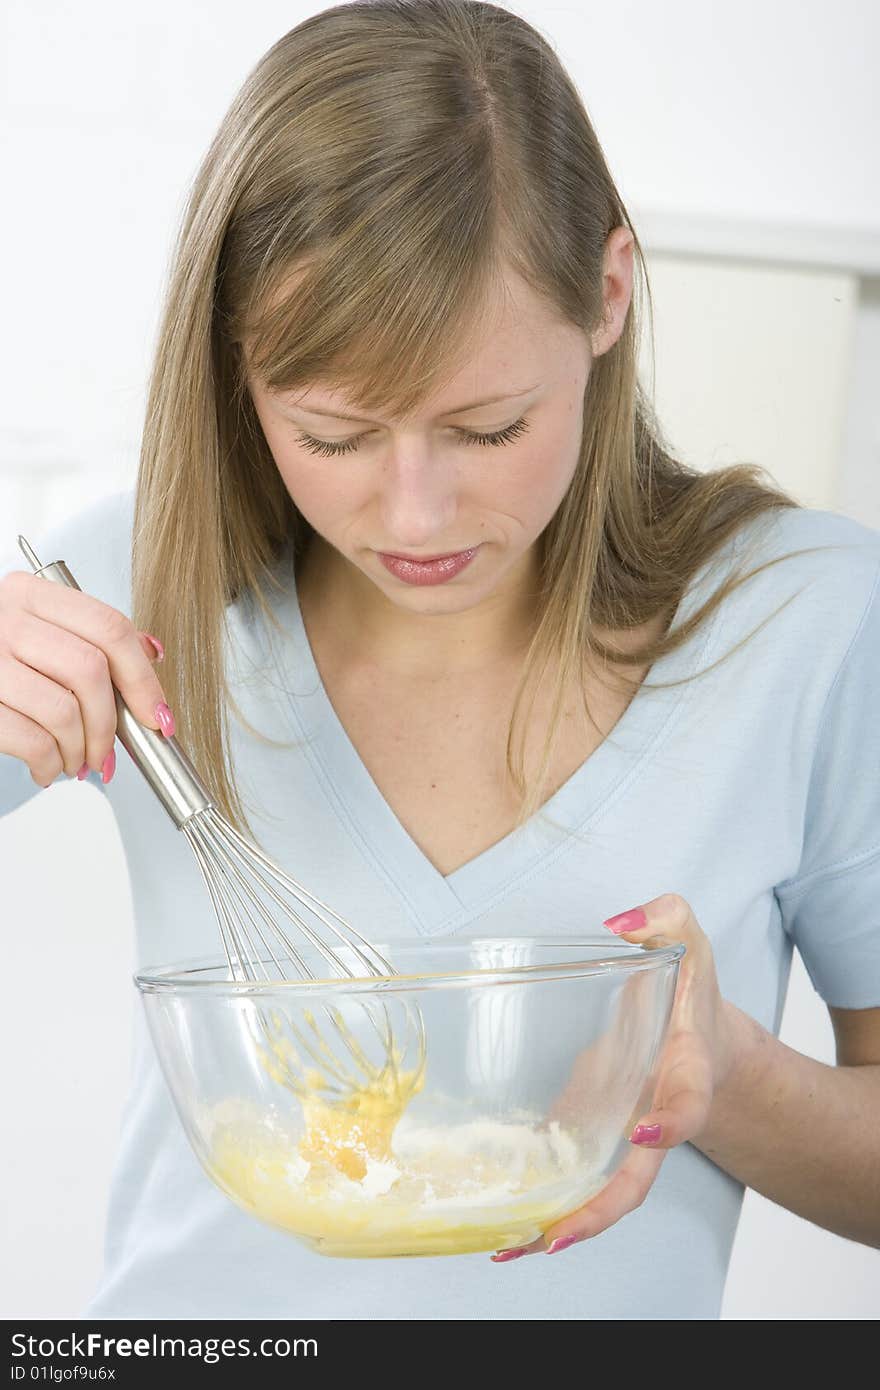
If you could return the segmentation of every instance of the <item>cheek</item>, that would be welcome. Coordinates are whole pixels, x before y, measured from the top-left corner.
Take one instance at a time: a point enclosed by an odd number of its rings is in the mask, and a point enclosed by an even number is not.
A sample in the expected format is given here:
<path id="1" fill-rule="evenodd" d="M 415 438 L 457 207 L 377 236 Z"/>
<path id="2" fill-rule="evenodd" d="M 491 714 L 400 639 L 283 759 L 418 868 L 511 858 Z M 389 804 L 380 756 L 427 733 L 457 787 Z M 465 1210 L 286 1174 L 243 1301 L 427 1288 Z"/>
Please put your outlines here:
<path id="1" fill-rule="evenodd" d="M 531 522 L 541 527 L 552 517 L 569 487 L 577 464 L 580 440 L 573 442 L 570 437 L 561 435 L 541 442 L 540 449 L 529 450 L 523 447 L 522 455 L 505 475 L 504 484 L 505 509 L 516 515 L 527 525 Z"/>
<path id="2" fill-rule="evenodd" d="M 331 532 L 359 510 L 366 499 L 361 498 L 343 459 L 323 458 L 311 455 L 283 441 L 270 439 L 267 433 L 268 439 L 279 473 L 292 500 L 300 512 L 315 529 L 323 533 Z"/>

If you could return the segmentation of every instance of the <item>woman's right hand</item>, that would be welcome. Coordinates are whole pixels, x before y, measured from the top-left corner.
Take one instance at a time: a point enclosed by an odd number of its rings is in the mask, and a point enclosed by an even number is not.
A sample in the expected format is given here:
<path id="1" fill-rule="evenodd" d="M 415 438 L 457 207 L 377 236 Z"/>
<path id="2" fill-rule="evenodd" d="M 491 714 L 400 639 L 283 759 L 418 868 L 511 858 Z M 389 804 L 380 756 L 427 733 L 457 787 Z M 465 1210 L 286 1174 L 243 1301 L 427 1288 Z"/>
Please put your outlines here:
<path id="1" fill-rule="evenodd" d="M 140 633 L 122 612 L 83 592 L 23 571 L 14 571 L 0 577 L 0 751 L 21 759 L 28 766 L 32 778 L 41 788 L 51 785 L 62 771 L 73 778 L 86 766 L 109 779 L 115 766 L 114 746 L 117 724 L 114 684 L 139 723 L 170 736 L 174 731 L 173 716 L 158 718 L 157 705 L 167 710 L 164 692 L 151 663 L 162 657 L 145 634 Z"/>

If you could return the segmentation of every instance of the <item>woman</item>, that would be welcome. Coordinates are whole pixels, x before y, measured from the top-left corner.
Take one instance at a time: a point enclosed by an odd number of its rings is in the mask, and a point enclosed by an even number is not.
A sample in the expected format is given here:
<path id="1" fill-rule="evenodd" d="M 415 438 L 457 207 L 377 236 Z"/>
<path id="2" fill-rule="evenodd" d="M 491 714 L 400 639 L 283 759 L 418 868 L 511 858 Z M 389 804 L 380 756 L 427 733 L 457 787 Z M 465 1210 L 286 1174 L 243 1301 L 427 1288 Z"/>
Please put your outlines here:
<path id="1" fill-rule="evenodd" d="M 105 1274 L 86 1317 L 716 1318 L 745 1184 L 847 1238 L 880 1245 L 880 1135 L 870 1121 L 880 1099 L 879 784 L 877 702 L 880 685 L 880 534 L 842 516 L 802 508 L 747 465 L 703 475 L 671 457 L 637 379 L 639 244 L 579 97 L 548 43 L 522 20 L 498 7 L 459 0 L 383 1 L 330 8 L 287 33 L 253 70 L 224 120 L 192 187 L 162 318 L 136 489 L 84 514 L 38 547 L 68 560 L 82 595 L 25 575 L 11 558 L 0 596 L 0 811 L 60 776 L 101 770 L 129 859 L 140 965 L 217 951 L 216 926 L 192 855 L 127 759 L 114 771 L 112 677 L 142 722 L 180 736 L 225 814 L 350 921 L 381 921 L 387 936 L 533 935 L 536 920 L 573 934 L 602 922 L 637 943 L 662 933 L 688 945 L 654 1103 L 632 1134 L 633 1152 L 607 1189 L 524 1250 L 452 1259 L 329 1261 L 246 1216 L 210 1184 L 187 1146 L 138 1015 L 133 1077 L 110 1204 Z M 776 1040 L 794 942 L 832 1013 L 840 1065 L 826 1068 Z M 160 678 L 144 659 L 166 647 Z"/>

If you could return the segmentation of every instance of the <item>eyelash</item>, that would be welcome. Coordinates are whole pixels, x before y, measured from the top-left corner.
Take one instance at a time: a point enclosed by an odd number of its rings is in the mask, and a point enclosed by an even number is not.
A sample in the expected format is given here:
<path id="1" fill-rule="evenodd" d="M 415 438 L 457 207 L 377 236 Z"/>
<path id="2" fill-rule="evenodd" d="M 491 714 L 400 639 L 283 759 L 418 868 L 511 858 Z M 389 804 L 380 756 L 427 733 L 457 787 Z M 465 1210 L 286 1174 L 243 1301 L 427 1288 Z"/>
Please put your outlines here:
<path id="1" fill-rule="evenodd" d="M 504 429 L 485 434 L 478 433 L 461 429 L 457 431 L 463 442 L 470 445 L 499 446 L 506 444 L 523 433 L 528 429 L 528 422 L 522 417 Z M 299 442 L 312 452 L 326 457 L 343 455 L 355 451 L 362 435 L 355 436 L 348 440 L 336 442 L 322 441 L 300 431 L 297 437 Z"/>

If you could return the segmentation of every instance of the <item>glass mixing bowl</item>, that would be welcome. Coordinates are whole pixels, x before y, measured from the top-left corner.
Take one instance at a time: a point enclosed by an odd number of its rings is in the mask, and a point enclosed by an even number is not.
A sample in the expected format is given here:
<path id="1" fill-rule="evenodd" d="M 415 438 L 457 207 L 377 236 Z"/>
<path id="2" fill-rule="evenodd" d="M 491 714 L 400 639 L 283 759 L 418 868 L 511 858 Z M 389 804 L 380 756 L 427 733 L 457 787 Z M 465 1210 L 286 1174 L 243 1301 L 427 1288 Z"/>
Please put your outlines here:
<path id="1" fill-rule="evenodd" d="M 656 1065 L 670 1017 L 683 945 L 665 942 L 640 947 L 615 939 L 455 937 L 433 942 L 393 941 L 375 943 L 397 974 L 367 979 L 326 979 L 327 964 L 302 950 L 318 980 L 263 983 L 233 981 L 226 960 L 202 960 L 141 972 L 135 977 L 161 1067 L 192 1148 L 214 1182 L 242 1208 L 326 1255 L 354 1257 L 457 1254 L 526 1244 L 604 1187 L 628 1152 L 632 1126 L 651 1105 Z"/>

